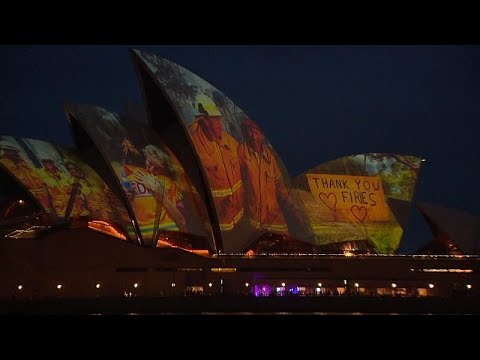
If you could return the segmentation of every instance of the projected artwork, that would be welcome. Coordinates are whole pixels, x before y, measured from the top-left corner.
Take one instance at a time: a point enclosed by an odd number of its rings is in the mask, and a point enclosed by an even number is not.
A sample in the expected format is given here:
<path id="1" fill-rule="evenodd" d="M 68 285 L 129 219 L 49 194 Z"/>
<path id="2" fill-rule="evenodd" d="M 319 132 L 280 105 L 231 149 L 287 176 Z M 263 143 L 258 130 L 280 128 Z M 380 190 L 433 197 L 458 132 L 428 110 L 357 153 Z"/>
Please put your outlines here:
<path id="1" fill-rule="evenodd" d="M 93 139 L 112 168 L 134 213 L 143 239 L 146 244 L 153 244 L 160 240 L 168 242 L 172 237 L 168 235 L 171 231 L 192 234 L 209 238 L 209 226 L 206 210 L 196 190 L 188 179 L 182 166 L 174 155 L 145 124 L 118 115 L 97 107 L 81 107 L 71 113 Z"/>
<path id="2" fill-rule="evenodd" d="M 30 192 L 46 211 L 53 223 L 62 223 L 71 219 L 100 220 L 121 226 L 127 217 L 125 209 L 94 170 L 79 159 L 73 152 L 47 142 L 37 140 L 0 136 L 0 164 Z"/>
<path id="3" fill-rule="evenodd" d="M 286 209 L 292 209 L 296 204 L 289 204 L 289 177 L 282 162 L 256 122 L 254 121 L 216 88 L 189 71 L 167 60 L 137 51 L 137 53 L 172 103 L 185 127 L 201 162 L 206 179 L 211 191 L 220 229 L 222 231 L 224 252 L 242 252 L 256 239 L 266 233 L 289 235 L 292 219 Z"/>
<path id="4" fill-rule="evenodd" d="M 335 242 L 365 240 L 372 242 L 375 249 L 378 253 L 393 253 L 398 248 L 403 231 L 404 216 L 405 210 L 409 208 L 420 169 L 421 159 L 416 157 L 393 154 L 378 154 L 372 153 L 341 158 L 321 165 L 297 177 L 294 182 L 296 190 L 299 194 L 305 206 L 307 216 L 317 244 L 322 245 Z"/>
<path id="5" fill-rule="evenodd" d="M 314 198 L 322 204 L 324 209 L 330 210 L 331 216 L 334 220 L 342 219 L 345 221 L 385 221 L 389 220 L 389 209 L 385 199 L 385 195 L 383 191 L 381 179 L 375 176 L 368 177 L 364 176 L 356 176 L 320 174 L 306 174 L 308 180 L 310 191 Z"/>

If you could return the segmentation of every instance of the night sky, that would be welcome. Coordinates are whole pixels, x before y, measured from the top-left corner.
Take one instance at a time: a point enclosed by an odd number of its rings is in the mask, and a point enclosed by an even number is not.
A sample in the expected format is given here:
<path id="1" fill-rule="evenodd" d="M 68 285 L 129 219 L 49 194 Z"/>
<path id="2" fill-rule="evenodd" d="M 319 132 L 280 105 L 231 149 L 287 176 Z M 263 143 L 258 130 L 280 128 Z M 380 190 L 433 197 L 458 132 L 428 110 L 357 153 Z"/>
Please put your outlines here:
<path id="1" fill-rule="evenodd" d="M 0 46 L 0 134 L 41 139 L 65 145 L 74 145 L 63 110 L 63 101 L 97 105 L 118 113 L 129 99 L 141 104 L 142 100 L 128 48 L 137 48 L 169 59 L 199 75 L 230 97 L 236 104 L 258 122 L 293 176 L 324 162 L 345 156 L 367 152 L 379 152 L 407 154 L 426 158 L 414 200 L 420 202 L 430 202 L 480 215 L 480 174 L 478 157 L 480 153 L 480 46 L 186 46 L 158 46 L 127 45 L 123 46 Z M 412 215 L 400 247 L 400 252 L 413 252 L 430 240 L 431 235 L 419 212 L 413 207 Z"/>

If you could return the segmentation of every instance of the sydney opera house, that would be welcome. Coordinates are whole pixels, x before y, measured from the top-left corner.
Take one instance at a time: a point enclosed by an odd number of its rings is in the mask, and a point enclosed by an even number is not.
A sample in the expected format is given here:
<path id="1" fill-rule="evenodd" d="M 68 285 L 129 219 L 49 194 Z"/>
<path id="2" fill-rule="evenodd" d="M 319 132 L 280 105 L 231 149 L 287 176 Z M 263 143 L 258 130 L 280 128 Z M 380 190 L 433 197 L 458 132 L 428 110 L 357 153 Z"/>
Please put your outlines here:
<path id="1" fill-rule="evenodd" d="M 453 294 L 476 294 L 480 285 L 480 218 L 430 204 L 417 204 L 432 230 L 434 241 L 414 254 L 397 254 L 403 232 L 413 207 L 412 202 L 422 163 L 422 158 L 402 154 L 368 153 L 341 157 L 307 170 L 293 178 L 257 123 L 217 89 L 185 68 L 157 56 L 134 50 L 131 54 L 143 95 L 145 108 L 127 107 L 120 114 L 95 106 L 68 103 L 64 109 L 76 146 L 71 149 L 37 139 L 0 136 L 0 299 L 21 298 L 81 298 L 137 296 L 151 297 L 194 294 L 248 294 L 259 296 L 350 294 L 412 296 L 449 296 Z"/>

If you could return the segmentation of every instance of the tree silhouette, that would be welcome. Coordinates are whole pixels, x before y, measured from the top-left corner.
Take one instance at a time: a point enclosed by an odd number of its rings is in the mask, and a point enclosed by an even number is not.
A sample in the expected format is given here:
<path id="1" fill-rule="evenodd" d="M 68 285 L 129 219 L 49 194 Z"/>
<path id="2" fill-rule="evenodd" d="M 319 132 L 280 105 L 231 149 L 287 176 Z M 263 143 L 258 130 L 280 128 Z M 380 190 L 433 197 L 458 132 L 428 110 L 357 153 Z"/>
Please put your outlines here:
<path id="1" fill-rule="evenodd" d="M 174 64 L 167 60 L 155 57 L 148 60 L 155 63 L 156 69 L 155 74 L 177 106 L 184 106 L 190 102 L 195 109 L 194 100 L 199 89 L 196 85 L 189 82 L 184 70 L 176 64 Z"/>
<path id="2" fill-rule="evenodd" d="M 364 170 L 367 171 L 367 162 L 373 162 L 380 165 L 380 170 L 377 174 L 382 177 L 386 195 L 408 201 L 412 199 L 413 195 L 413 191 L 417 182 L 420 169 L 420 162 L 418 158 L 412 156 L 395 154 L 380 154 L 371 153 L 367 154 L 364 154 Z"/>
<path id="3" fill-rule="evenodd" d="M 247 115 L 238 107 L 224 94 L 218 90 L 214 89 L 212 92 L 212 97 L 214 102 L 220 110 L 224 116 L 224 121 L 228 132 L 238 139 L 242 139 L 241 130 L 240 126 Z"/>
<path id="4" fill-rule="evenodd" d="M 411 175 L 415 182 L 416 182 L 420 168 L 418 161 L 415 161 L 416 158 L 412 156 L 393 154 L 369 153 L 364 155 L 364 160 L 365 172 L 366 168 L 367 159 L 370 159 L 371 161 L 380 162 L 385 171 L 386 170 L 385 165 L 387 159 L 393 159 L 397 162 L 401 164 L 410 170 L 412 175 Z"/>

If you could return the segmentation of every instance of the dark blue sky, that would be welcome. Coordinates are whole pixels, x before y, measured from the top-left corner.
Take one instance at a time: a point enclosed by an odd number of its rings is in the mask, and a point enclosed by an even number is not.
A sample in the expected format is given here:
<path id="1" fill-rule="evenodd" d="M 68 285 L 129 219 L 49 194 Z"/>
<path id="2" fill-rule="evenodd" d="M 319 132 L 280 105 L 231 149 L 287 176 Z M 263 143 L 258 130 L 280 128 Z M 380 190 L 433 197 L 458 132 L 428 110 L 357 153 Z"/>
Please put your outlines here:
<path id="1" fill-rule="evenodd" d="M 320 163 L 347 155 L 369 152 L 392 152 L 415 155 L 426 158 L 415 196 L 415 201 L 425 201 L 480 214 L 480 173 L 478 160 L 480 153 L 480 46 L 187 46 L 4 46 L 0 47 L 0 134 L 37 138 L 68 145 L 73 144 L 62 106 L 64 100 L 101 106 L 113 111 L 120 111 L 127 100 L 142 101 L 128 49 L 133 47 L 160 55 L 189 69 L 221 90 L 261 125 L 265 133 L 284 161 L 291 175 L 295 175 Z M 414 251 L 432 237 L 418 212 L 414 209 L 400 249 L 405 252 Z"/>

